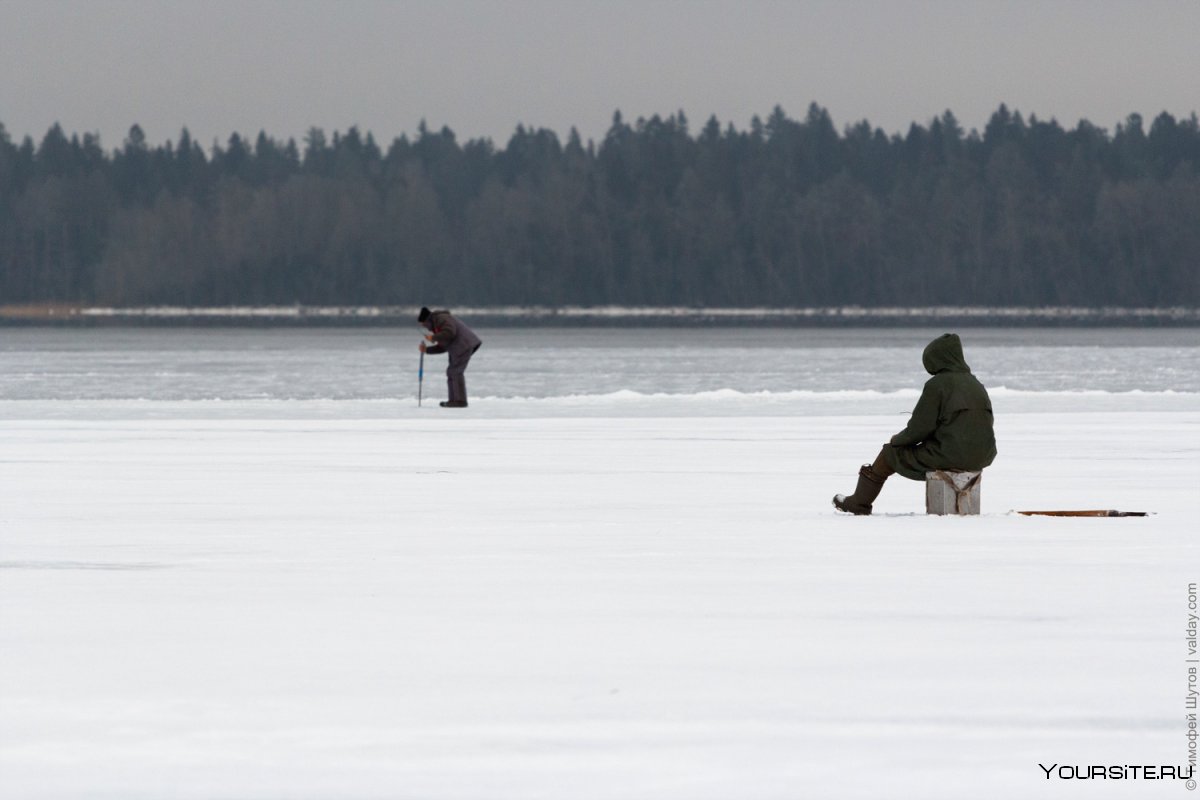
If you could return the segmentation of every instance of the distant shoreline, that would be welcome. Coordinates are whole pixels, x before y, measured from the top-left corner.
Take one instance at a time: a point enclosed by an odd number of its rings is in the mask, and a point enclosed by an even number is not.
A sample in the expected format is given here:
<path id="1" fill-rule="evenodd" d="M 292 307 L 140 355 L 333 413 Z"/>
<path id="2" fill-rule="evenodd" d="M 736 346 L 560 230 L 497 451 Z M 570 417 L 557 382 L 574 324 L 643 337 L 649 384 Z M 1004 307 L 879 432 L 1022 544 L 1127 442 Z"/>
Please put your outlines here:
<path id="1" fill-rule="evenodd" d="M 459 306 L 451 309 L 476 324 L 499 326 L 600 327 L 635 324 L 646 326 L 715 326 L 731 324 L 773 327 L 917 326 L 946 323 L 971 326 L 1092 326 L 1177 327 L 1200 326 L 1200 308 L 966 307 L 872 308 L 849 306 L 819 308 L 711 308 L 660 307 L 481 307 Z M 19 306 L 0 306 L 0 326 L 260 326 L 264 327 L 351 326 L 415 326 L 416 306 L 280 306 L 206 307 L 159 306 L 124 308 L 55 305 Z"/>

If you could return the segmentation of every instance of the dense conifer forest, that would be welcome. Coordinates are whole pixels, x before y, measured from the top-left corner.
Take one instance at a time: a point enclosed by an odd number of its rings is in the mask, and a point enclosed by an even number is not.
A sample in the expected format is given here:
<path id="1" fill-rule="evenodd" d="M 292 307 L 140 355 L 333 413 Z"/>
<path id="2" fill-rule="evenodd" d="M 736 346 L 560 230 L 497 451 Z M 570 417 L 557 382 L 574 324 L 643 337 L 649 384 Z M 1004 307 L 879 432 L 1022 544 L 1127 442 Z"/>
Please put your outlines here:
<path id="1" fill-rule="evenodd" d="M 1200 306 L 1200 127 L 1195 114 L 1182 120 L 1163 112 L 1148 124 L 1135 114 L 1110 132 L 1082 121 L 1073 130 L 999 107 L 982 131 L 965 132 L 950 112 L 895 136 L 861 122 L 838 131 L 826 110 L 814 104 L 799 121 L 778 108 L 743 131 L 712 118 L 696 131 L 682 113 L 628 122 L 617 113 L 601 142 L 519 127 L 503 147 L 425 127 L 382 148 L 369 133 L 309 131 L 302 143 L 236 135 L 205 149 L 184 130 L 175 141 L 152 147 L 136 124 L 118 149 L 105 150 L 95 134 L 68 134 L 56 125 L 39 140 L 15 140 L 0 124 L 0 304 L 213 305 L 278 304 L 412 304 L 429 297 L 471 305 L 904 306 L 957 305 Z"/>

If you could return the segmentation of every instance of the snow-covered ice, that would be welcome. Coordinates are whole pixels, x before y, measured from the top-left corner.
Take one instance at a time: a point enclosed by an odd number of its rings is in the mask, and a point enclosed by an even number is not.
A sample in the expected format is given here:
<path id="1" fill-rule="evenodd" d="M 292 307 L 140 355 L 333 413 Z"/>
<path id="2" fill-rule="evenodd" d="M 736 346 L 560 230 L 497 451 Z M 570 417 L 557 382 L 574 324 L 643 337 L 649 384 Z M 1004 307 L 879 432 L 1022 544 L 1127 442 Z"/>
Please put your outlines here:
<path id="1" fill-rule="evenodd" d="M 984 475 L 982 517 L 936 519 L 923 515 L 923 486 L 893 477 L 869 519 L 835 515 L 829 497 L 852 488 L 857 466 L 903 424 L 907 393 L 830 400 L 721 392 L 682 397 L 615 394 L 563 402 L 481 399 L 459 413 L 398 401 L 264 401 L 10 400 L 0 404 L 0 797 L 37 798 L 866 798 L 1157 797 L 1183 791 L 1182 781 L 1049 781 L 1038 764 L 1186 765 L 1188 587 L 1200 579 L 1194 522 L 1200 485 L 1200 408 L 1196 394 L 997 396 L 999 459 Z M 1009 513 L 1028 508 L 1111 508 L 1157 512 L 1143 519 L 1051 519 Z"/>

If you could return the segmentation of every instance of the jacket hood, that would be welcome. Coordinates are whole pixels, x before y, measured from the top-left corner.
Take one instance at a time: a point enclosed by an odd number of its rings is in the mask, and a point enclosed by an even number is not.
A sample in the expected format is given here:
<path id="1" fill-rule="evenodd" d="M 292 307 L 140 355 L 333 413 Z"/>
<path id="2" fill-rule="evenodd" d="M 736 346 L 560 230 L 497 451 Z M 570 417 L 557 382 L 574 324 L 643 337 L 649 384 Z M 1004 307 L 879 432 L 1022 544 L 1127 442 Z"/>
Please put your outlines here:
<path id="1" fill-rule="evenodd" d="M 927 372 L 933 376 L 944 371 L 959 372 L 971 372 L 964 358 L 960 337 L 956 334 L 948 333 L 935 339 L 927 345 L 923 352 L 922 361 Z"/>
<path id="2" fill-rule="evenodd" d="M 429 330 L 433 330 L 434 326 L 438 321 L 441 316 L 450 314 L 449 310 L 442 309 L 429 311 L 428 309 L 423 307 L 422 312 L 418 319 L 420 325 Z"/>

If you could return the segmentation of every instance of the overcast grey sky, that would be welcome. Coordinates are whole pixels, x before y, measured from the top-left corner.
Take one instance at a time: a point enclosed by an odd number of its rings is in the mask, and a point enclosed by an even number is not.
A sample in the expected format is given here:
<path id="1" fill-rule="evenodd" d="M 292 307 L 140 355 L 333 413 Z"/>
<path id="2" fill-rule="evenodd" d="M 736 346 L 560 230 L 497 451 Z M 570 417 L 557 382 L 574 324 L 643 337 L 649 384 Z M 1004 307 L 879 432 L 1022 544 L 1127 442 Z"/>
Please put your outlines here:
<path id="1" fill-rule="evenodd" d="M 1181 117 L 1200 109 L 1200 0 L 796 0 L 789 2 L 690 0 L 443 0 L 436 2 L 361 0 L 0 0 L 0 119 L 14 140 L 30 134 L 37 142 L 56 120 L 68 132 L 100 132 L 105 148 L 119 147 L 132 123 L 139 123 L 153 144 L 176 138 L 185 125 L 205 147 L 236 133 L 301 139 L 311 125 L 330 132 L 356 125 L 385 145 L 425 119 L 431 127 L 449 126 L 461 139 L 489 137 L 502 147 L 518 124 L 551 128 L 564 137 L 573 125 L 586 138 L 601 139 L 616 108 L 629 119 L 684 110 L 695 132 L 711 114 L 741 129 L 779 104 L 793 117 L 802 117 L 810 101 L 828 108 L 839 128 L 863 119 L 892 133 L 951 109 L 966 128 L 981 128 L 1000 103 L 1072 127 L 1082 118 L 1109 129 L 1133 111 L 1150 119 L 1164 110 Z"/>

